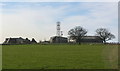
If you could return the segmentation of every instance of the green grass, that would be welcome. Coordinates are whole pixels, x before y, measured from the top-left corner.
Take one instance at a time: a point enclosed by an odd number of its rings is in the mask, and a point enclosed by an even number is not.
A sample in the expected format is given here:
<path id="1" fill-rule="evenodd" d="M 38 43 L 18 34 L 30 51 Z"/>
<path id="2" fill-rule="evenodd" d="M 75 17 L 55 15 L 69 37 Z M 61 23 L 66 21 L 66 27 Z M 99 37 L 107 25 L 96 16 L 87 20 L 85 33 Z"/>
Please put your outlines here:
<path id="1" fill-rule="evenodd" d="M 38 45 L 4 45 L 2 46 L 3 56 L 3 69 L 116 69 L 117 67 L 117 46 L 115 45 L 110 45 L 96 44 L 92 45 L 88 44 L 76 45 L 70 45 L 66 44 L 62 45 L 42 45 L 36 44 Z"/>
<path id="2" fill-rule="evenodd" d="M 0 70 L 2 70 L 2 45 L 0 45 Z"/>

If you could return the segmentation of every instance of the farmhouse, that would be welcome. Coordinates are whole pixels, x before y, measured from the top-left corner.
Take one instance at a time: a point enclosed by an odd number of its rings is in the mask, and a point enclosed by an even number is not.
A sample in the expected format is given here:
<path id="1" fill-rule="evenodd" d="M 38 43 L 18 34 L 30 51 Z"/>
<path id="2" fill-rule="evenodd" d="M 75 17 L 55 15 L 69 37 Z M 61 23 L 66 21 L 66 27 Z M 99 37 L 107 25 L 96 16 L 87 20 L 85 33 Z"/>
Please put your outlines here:
<path id="1" fill-rule="evenodd" d="M 50 43 L 67 43 L 68 41 L 69 40 L 65 37 L 58 36 L 54 36 L 50 38 Z"/>
<path id="2" fill-rule="evenodd" d="M 103 43 L 103 40 L 98 36 L 83 36 L 81 40 L 81 43 Z M 73 40 L 75 42 L 79 42 L 77 40 Z"/>
<path id="3" fill-rule="evenodd" d="M 34 39 L 34 37 L 31 42 L 28 38 L 24 39 L 21 37 L 18 38 L 6 38 L 4 42 L 2 43 L 5 44 L 28 44 L 37 43 Z"/>

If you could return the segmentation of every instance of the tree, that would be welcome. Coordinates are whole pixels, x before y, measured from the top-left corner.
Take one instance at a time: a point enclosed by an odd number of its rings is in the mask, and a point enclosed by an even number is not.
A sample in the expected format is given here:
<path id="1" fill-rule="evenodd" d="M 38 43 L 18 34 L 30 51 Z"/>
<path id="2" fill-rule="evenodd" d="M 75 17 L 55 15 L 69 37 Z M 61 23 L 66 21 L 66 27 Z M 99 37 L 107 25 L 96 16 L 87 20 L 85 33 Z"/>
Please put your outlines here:
<path id="1" fill-rule="evenodd" d="M 68 33 L 69 36 L 70 34 L 70 39 L 75 40 L 76 40 L 77 43 L 78 41 L 79 45 L 81 43 L 81 39 L 87 32 L 88 31 L 80 26 L 78 26 L 74 28 L 69 30 Z"/>
<path id="2" fill-rule="evenodd" d="M 33 37 L 31 43 L 37 43 Z"/>
<path id="3" fill-rule="evenodd" d="M 96 30 L 97 35 L 102 39 L 105 44 L 106 42 L 106 41 L 110 40 L 116 37 L 114 35 L 109 32 L 111 31 L 109 31 L 105 28 L 100 28 Z"/>

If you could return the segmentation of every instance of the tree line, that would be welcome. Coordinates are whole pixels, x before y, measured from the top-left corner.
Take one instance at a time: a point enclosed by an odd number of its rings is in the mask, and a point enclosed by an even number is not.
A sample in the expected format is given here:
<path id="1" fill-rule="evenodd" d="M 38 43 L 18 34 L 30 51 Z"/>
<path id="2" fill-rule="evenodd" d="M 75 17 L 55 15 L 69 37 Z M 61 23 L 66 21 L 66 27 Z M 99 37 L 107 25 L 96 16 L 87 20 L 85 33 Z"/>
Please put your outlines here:
<path id="1" fill-rule="evenodd" d="M 88 31 L 82 27 L 80 26 L 78 26 L 74 28 L 69 30 L 68 32 L 68 36 L 69 34 L 70 36 L 69 35 L 70 39 L 76 40 L 80 45 L 81 43 L 81 41 L 82 37 L 86 35 Z M 104 28 L 100 28 L 96 29 L 96 36 L 99 36 L 103 42 L 104 43 L 106 43 L 106 41 L 110 40 L 115 38 L 115 34 L 114 36 L 108 29 Z"/>

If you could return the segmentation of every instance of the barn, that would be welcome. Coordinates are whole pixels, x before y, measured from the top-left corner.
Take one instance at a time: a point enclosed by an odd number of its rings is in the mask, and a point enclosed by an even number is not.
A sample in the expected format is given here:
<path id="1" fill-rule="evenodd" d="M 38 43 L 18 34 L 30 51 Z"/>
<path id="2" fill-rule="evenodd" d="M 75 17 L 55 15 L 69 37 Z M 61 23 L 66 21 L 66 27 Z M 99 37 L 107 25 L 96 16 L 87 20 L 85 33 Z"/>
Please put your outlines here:
<path id="1" fill-rule="evenodd" d="M 38 43 L 34 40 L 35 41 L 32 40 L 31 42 L 28 38 L 24 39 L 21 37 L 18 38 L 6 38 L 4 42 L 2 43 L 5 44 L 25 44 Z"/>
<path id="2" fill-rule="evenodd" d="M 54 36 L 50 38 L 50 43 L 67 43 L 68 42 L 68 38 L 59 36 Z"/>
<path id="3" fill-rule="evenodd" d="M 103 43 L 103 40 L 98 36 L 83 36 L 81 39 L 81 43 Z M 79 41 L 70 39 L 69 42 L 71 42 L 77 43 Z M 71 40 L 72 40 L 73 41 L 71 41 Z"/>
<path id="4" fill-rule="evenodd" d="M 81 42 L 86 43 L 103 43 L 103 40 L 98 36 L 84 36 L 81 41 Z"/>

